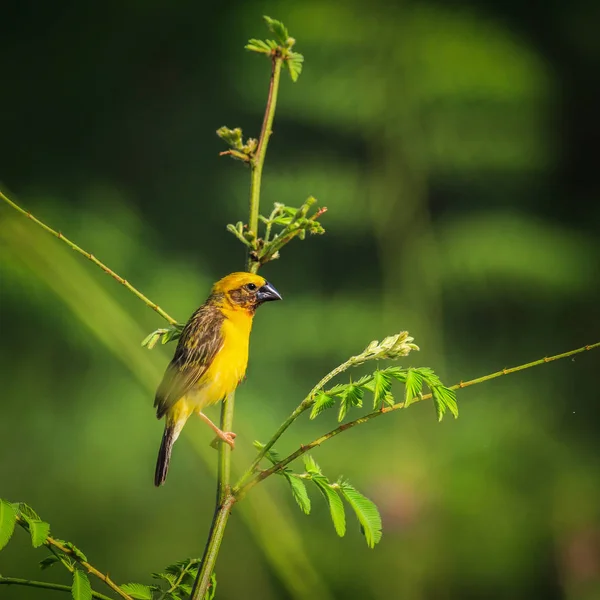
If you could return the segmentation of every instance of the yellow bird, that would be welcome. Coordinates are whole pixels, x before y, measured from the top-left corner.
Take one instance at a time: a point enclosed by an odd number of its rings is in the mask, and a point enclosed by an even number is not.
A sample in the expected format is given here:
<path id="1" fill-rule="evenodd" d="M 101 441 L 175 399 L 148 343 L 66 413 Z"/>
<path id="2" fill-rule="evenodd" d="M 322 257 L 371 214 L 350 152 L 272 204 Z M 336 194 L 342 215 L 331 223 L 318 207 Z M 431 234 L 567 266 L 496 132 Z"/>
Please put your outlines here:
<path id="1" fill-rule="evenodd" d="M 260 276 L 245 272 L 236 272 L 225 277 L 214 285 L 208 298 L 202 306 L 195 311 L 183 329 L 173 358 L 167 369 L 156 394 L 154 405 L 157 409 L 157 418 L 165 417 L 165 428 L 155 470 L 155 485 L 160 486 L 166 480 L 172 448 L 188 418 L 195 412 L 213 429 L 219 438 L 234 448 L 235 433 L 222 431 L 201 411 L 206 407 L 217 403 L 234 391 L 245 375 L 248 359 L 249 339 L 254 315 L 258 306 L 267 301 L 281 300 L 281 296 L 273 286 Z"/>

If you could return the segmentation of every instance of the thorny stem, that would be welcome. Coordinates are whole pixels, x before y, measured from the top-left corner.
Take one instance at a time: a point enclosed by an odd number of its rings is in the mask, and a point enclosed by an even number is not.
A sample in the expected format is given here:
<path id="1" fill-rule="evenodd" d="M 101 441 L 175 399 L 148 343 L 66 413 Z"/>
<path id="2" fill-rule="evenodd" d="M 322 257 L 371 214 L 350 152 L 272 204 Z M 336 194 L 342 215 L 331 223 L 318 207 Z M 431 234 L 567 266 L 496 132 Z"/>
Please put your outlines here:
<path id="1" fill-rule="evenodd" d="M 277 430 L 266 444 L 259 452 L 251 465 L 241 478 L 234 488 L 232 493 L 239 499 L 241 496 L 240 491 L 251 477 L 254 473 L 260 462 L 281 436 L 302 413 L 312 406 L 316 393 L 322 389 L 329 381 L 346 370 L 354 364 L 353 358 L 351 358 L 337 367 L 326 375 L 318 382 L 304 399 L 282 424 Z"/>
<path id="2" fill-rule="evenodd" d="M 401 402 L 388 407 L 384 407 L 352 421 L 345 423 L 307 444 L 303 445 L 285 458 L 271 467 L 259 473 L 251 480 L 237 491 L 236 496 L 240 498 L 259 482 L 280 471 L 291 462 L 305 453 L 346 430 L 369 421 L 374 418 L 405 407 L 405 403 Z M 510 368 L 506 368 L 491 374 L 465 382 L 461 382 L 450 387 L 451 390 L 457 390 L 530 368 L 568 357 L 600 347 L 600 341 L 577 349 Z M 413 398 L 411 404 L 432 398 L 432 393 Z"/>
<path id="3" fill-rule="evenodd" d="M 71 593 L 72 589 L 71 586 L 53 583 L 17 578 L 0 576 L 0 585 L 16 585 L 60 591 Z M 99 600 L 112 600 L 111 598 L 103 594 L 93 591 L 92 590 L 91 596 Z"/>
<path id="4" fill-rule="evenodd" d="M 191 593 L 190 600 L 202 600 L 209 588 L 212 575 L 227 522 L 236 498 L 232 493 L 230 481 L 231 477 L 230 446 L 222 442 L 219 446 L 219 466 L 216 508 L 200 568 Z M 261 178 L 269 139 L 272 133 L 272 127 L 276 105 L 283 59 L 278 52 L 272 56 L 272 70 L 266 108 L 256 153 L 251 163 L 250 202 L 249 207 L 249 232 L 257 236 L 259 211 Z M 235 395 L 231 393 L 223 402 L 220 426 L 223 431 L 232 431 Z M 256 273 L 260 265 L 255 256 L 249 253 L 246 267 L 249 272 Z"/>
<path id="5" fill-rule="evenodd" d="M 94 255 L 89 253 L 65 237 L 60 231 L 56 231 L 32 215 L 31 212 L 25 210 L 8 198 L 5 194 L 0 191 L 0 198 L 13 208 L 34 222 L 46 231 L 65 243 L 72 249 L 84 256 L 98 266 L 105 272 L 112 277 L 140 299 L 149 307 L 172 325 L 176 325 L 177 321 L 128 282 L 95 257 Z"/>

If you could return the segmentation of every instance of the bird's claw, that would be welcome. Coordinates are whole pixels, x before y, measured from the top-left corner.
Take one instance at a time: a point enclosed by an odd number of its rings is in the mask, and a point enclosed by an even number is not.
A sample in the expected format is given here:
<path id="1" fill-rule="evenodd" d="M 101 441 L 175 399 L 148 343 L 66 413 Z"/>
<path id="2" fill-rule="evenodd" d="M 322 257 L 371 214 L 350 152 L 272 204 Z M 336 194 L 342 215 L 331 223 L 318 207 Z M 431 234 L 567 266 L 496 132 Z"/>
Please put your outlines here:
<path id="1" fill-rule="evenodd" d="M 237 434 L 233 432 L 222 432 L 222 431 L 216 435 L 218 436 L 211 442 L 210 446 L 218 450 L 218 446 L 221 441 L 226 443 L 230 446 L 233 451 L 235 447 L 235 439 L 237 436 Z"/>

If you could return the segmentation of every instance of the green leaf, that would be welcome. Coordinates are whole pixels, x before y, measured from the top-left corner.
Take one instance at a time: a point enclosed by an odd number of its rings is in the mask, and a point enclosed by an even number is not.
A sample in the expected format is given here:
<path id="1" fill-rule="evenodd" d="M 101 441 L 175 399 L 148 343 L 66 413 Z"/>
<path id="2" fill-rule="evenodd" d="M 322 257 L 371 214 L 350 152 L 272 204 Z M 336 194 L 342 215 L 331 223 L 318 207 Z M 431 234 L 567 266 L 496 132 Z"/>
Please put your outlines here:
<path id="1" fill-rule="evenodd" d="M 58 557 L 54 555 L 51 555 L 46 557 L 39 562 L 40 570 L 44 570 L 61 561 Z"/>
<path id="2" fill-rule="evenodd" d="M 0 550 L 6 546 L 12 536 L 15 527 L 17 512 L 12 504 L 0 498 Z"/>
<path id="3" fill-rule="evenodd" d="M 405 390 L 405 407 L 406 409 L 421 392 L 423 384 L 423 377 L 418 370 L 410 368 L 406 373 Z"/>
<path id="4" fill-rule="evenodd" d="M 391 393 L 387 393 L 384 397 L 383 399 L 383 403 L 392 408 L 395 404 L 395 399 L 393 395 Z"/>
<path id="5" fill-rule="evenodd" d="M 262 40 L 256 39 L 250 39 L 244 48 L 250 51 L 261 53 L 270 54 L 271 50 L 267 43 Z"/>
<path id="6" fill-rule="evenodd" d="M 243 147 L 242 132 L 241 128 L 231 129 L 225 126 L 221 126 L 216 132 L 219 137 L 227 144 L 234 149 L 241 150 Z"/>
<path id="7" fill-rule="evenodd" d="M 373 404 L 374 409 L 378 408 L 381 404 L 386 402 L 386 397 L 390 392 L 392 383 L 392 379 L 391 375 L 381 370 L 376 370 L 373 374 L 373 381 L 374 385 L 373 390 L 374 399 Z"/>
<path id="8" fill-rule="evenodd" d="M 317 486 L 325 498 L 329 506 L 331 516 L 336 533 L 341 537 L 345 536 L 346 527 L 346 523 L 344 507 L 342 501 L 325 476 L 321 475 L 312 476 L 312 480 Z"/>
<path id="9" fill-rule="evenodd" d="M 29 520 L 28 523 L 33 547 L 36 548 L 42 546 L 45 542 L 49 534 L 50 530 L 50 525 L 46 522 L 39 520 Z"/>
<path id="10" fill-rule="evenodd" d="M 162 334 L 158 331 L 154 331 L 148 335 L 141 343 L 142 347 L 147 347 L 151 351 L 156 345 Z"/>
<path id="11" fill-rule="evenodd" d="M 392 366 L 394 367 L 389 367 L 384 370 L 386 374 L 390 375 L 393 378 L 403 383 L 406 381 L 407 375 L 407 370 L 397 366 Z"/>
<path id="12" fill-rule="evenodd" d="M 73 580 L 71 589 L 73 600 L 92 600 L 92 592 L 90 582 L 87 575 L 79 569 L 75 569 L 73 573 Z"/>
<path id="13" fill-rule="evenodd" d="M 165 568 L 165 571 L 172 574 L 179 575 L 183 571 L 189 569 L 190 566 L 199 563 L 198 559 L 193 559 L 189 558 L 177 562 L 170 565 Z"/>
<path id="14" fill-rule="evenodd" d="M 349 385 L 350 384 L 336 384 L 324 392 L 326 393 L 333 396 L 340 395 L 346 390 Z"/>
<path id="15" fill-rule="evenodd" d="M 372 392 L 373 374 L 367 374 L 362 377 L 354 382 L 354 385 L 367 389 Z"/>
<path id="16" fill-rule="evenodd" d="M 321 391 L 317 393 L 310 415 L 311 420 L 315 418 L 322 412 L 334 406 L 335 402 L 335 398 L 327 393 Z"/>
<path id="17" fill-rule="evenodd" d="M 271 448 L 270 450 L 265 453 L 265 457 L 273 464 L 279 463 L 281 459 L 279 454 L 275 450 Z M 266 445 L 257 440 L 252 443 L 257 450 L 262 451 Z M 281 471 L 278 473 L 283 474 Z"/>
<path id="18" fill-rule="evenodd" d="M 193 582 L 196 578 L 198 573 L 199 568 L 192 568 L 188 570 L 188 574 L 185 576 L 187 577 L 189 576 L 192 580 Z M 194 559 L 199 563 L 201 561 L 198 559 Z"/>
<path id="19" fill-rule="evenodd" d="M 121 590 L 133 598 L 137 600 L 152 600 L 152 590 L 149 586 L 138 583 L 129 583 L 118 586 L 122 589 Z"/>
<path id="20" fill-rule="evenodd" d="M 426 384 L 431 388 L 439 385 L 443 385 L 440 379 L 436 373 L 432 369 L 428 367 L 419 367 L 414 370 L 421 374 Z"/>
<path id="21" fill-rule="evenodd" d="M 41 521 L 41 518 L 39 516 L 31 507 L 24 503 L 18 503 L 18 509 L 19 515 L 23 517 L 27 521 L 34 520 Z"/>
<path id="22" fill-rule="evenodd" d="M 80 560 L 83 561 L 87 562 L 87 556 L 76 546 L 71 542 L 65 542 L 64 544 L 66 548 L 70 550 L 73 555 Z"/>
<path id="23" fill-rule="evenodd" d="M 446 411 L 449 409 L 456 419 L 458 416 L 458 409 L 456 401 L 456 396 L 454 391 L 444 386 L 438 375 L 430 367 L 420 367 L 414 370 L 420 374 L 432 393 L 436 410 L 438 421 L 441 421 Z"/>
<path id="24" fill-rule="evenodd" d="M 180 324 L 170 325 L 162 335 L 162 340 L 161 342 L 163 345 L 171 341 L 179 339 L 183 330 L 184 326 Z"/>
<path id="25" fill-rule="evenodd" d="M 305 455 L 303 461 L 304 459 L 305 468 L 308 474 L 313 475 L 322 475 L 321 469 L 318 465 L 314 460 L 311 455 Z"/>
<path id="26" fill-rule="evenodd" d="M 343 497 L 353 509 L 358 519 L 368 545 L 371 548 L 380 541 L 382 534 L 382 524 L 380 515 L 376 505 L 372 501 L 361 494 L 352 486 L 347 482 L 339 482 L 340 490 Z"/>
<path id="27" fill-rule="evenodd" d="M 281 216 L 283 217 L 278 217 L 274 219 L 273 219 L 272 223 L 274 224 L 286 226 L 291 224 L 293 220 L 293 216 L 287 216 L 285 217 Z"/>
<path id="28" fill-rule="evenodd" d="M 311 508 L 311 503 L 304 481 L 294 474 L 286 474 L 286 478 L 291 488 L 293 496 L 302 511 L 306 514 L 310 514 Z"/>
<path id="29" fill-rule="evenodd" d="M 289 71 L 292 81 L 296 82 L 301 74 L 302 73 L 304 58 L 302 54 L 295 52 L 290 52 L 288 57 L 284 64 L 286 65 Z"/>
<path id="30" fill-rule="evenodd" d="M 169 583 L 170 587 L 174 585 L 177 579 L 177 576 L 170 573 L 162 572 L 164 573 L 153 573 L 151 574 L 152 578 L 159 580 L 163 580 Z"/>
<path id="31" fill-rule="evenodd" d="M 281 22 L 271 18 L 267 16 L 263 16 L 268 28 L 276 37 L 278 42 L 282 45 L 287 45 L 289 34 L 287 28 Z"/>
<path id="32" fill-rule="evenodd" d="M 205 597 L 205 600 L 213 600 L 215 597 L 217 587 L 217 583 L 216 574 L 213 572 L 211 576 L 211 581 L 210 586 Z"/>
<path id="33" fill-rule="evenodd" d="M 356 406 L 361 408 L 362 404 L 362 398 L 364 394 L 364 390 L 360 387 L 354 384 L 349 384 L 341 395 L 341 403 L 338 416 L 338 422 L 341 422 L 346 416 L 348 408 Z"/>
<path id="34" fill-rule="evenodd" d="M 438 385 L 431 388 L 437 415 L 439 421 L 441 421 L 447 409 L 449 409 L 453 416 L 456 418 L 458 417 L 458 409 L 455 391 L 448 388 L 442 385 Z"/>

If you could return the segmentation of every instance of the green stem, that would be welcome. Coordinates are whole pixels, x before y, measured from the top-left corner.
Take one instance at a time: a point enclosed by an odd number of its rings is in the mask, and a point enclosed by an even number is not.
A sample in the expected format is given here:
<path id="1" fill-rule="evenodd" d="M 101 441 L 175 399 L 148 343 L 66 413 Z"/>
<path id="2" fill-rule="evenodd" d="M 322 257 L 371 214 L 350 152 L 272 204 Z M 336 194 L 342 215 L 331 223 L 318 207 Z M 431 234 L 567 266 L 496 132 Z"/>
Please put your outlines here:
<path id="1" fill-rule="evenodd" d="M 251 480 L 239 489 L 236 486 L 236 497 L 240 498 L 248 492 L 254 485 L 286 467 L 291 462 L 305 453 L 346 430 L 368 422 L 374 418 L 405 407 L 405 403 L 401 402 L 388 407 L 384 407 L 352 421 L 343 424 L 306 445 L 302 445 L 294 452 L 271 467 L 259 473 Z M 560 354 L 540 359 L 529 363 L 506 369 L 478 378 L 456 384 L 450 387 L 451 390 L 458 390 L 530 368 L 568 357 L 600 347 L 600 342 L 599 342 Z M 413 398 L 411 404 L 432 398 L 432 393 Z"/>
<path id="2" fill-rule="evenodd" d="M 34 222 L 46 231 L 65 243 L 72 249 L 87 258 L 102 269 L 105 272 L 112 277 L 140 299 L 149 307 L 172 325 L 177 324 L 177 321 L 128 282 L 95 257 L 94 255 L 89 253 L 64 236 L 60 231 L 56 231 L 51 228 L 15 203 L 0 191 L 0 198 L 13 208 Z"/>
<path id="3" fill-rule="evenodd" d="M 202 559 L 202 566 L 195 581 L 190 598 L 190 600 L 201 600 L 205 597 L 210 585 L 211 577 L 223 537 L 226 525 L 233 506 L 236 500 L 232 495 L 228 495 L 222 504 L 218 504 L 214 515 L 208 540 Z"/>
<path id="4" fill-rule="evenodd" d="M 272 59 L 272 70 L 266 109 L 265 112 L 260 136 L 255 156 L 251 164 L 251 173 L 249 217 L 249 231 L 257 235 L 260 198 L 260 193 L 262 173 L 269 141 L 271 135 L 278 94 L 281 70 L 283 61 L 279 54 L 275 54 Z M 260 264 L 251 254 L 248 258 L 248 270 L 253 273 L 257 272 Z"/>
<path id="5" fill-rule="evenodd" d="M 231 491 L 231 466 L 230 457 L 231 449 L 228 444 L 219 443 L 219 468 L 217 488 L 217 502 L 211 528 L 198 574 L 194 584 L 190 600 L 202 600 L 208 590 L 224 532 L 232 507 L 236 500 Z M 272 70 L 266 108 L 256 154 L 251 164 L 250 200 L 249 209 L 249 231 L 257 237 L 260 199 L 261 178 L 276 107 L 281 71 L 283 60 L 278 53 L 272 57 Z M 224 431 L 232 431 L 235 397 L 232 392 L 224 401 L 222 406 L 220 427 Z M 260 265 L 253 255 L 249 253 L 246 267 L 249 272 L 256 273 Z"/>
<path id="6" fill-rule="evenodd" d="M 224 503 L 225 499 L 230 493 L 231 483 L 230 485 L 231 462 L 231 448 L 228 444 L 221 442 L 219 445 L 219 463 L 216 500 L 217 506 Z M 231 431 L 233 427 L 235 393 L 231 393 L 224 401 L 222 406 L 220 426 L 222 431 Z"/>
<path id="7" fill-rule="evenodd" d="M 71 586 L 53 583 L 9 577 L 0 576 L 0 585 L 16 585 L 60 591 L 71 593 Z M 93 598 L 100 600 L 112 600 L 111 598 L 100 593 L 93 591 L 91 593 Z"/>
<path id="8" fill-rule="evenodd" d="M 240 491 L 251 477 L 266 454 L 273 446 L 281 436 L 301 414 L 311 407 L 314 402 L 314 397 L 318 391 L 322 389 L 329 381 L 346 370 L 354 364 L 354 359 L 350 358 L 323 377 L 312 389 L 304 399 L 282 424 L 266 444 L 259 452 L 250 466 L 240 479 L 233 489 L 233 494 L 239 499 L 241 495 Z"/>

